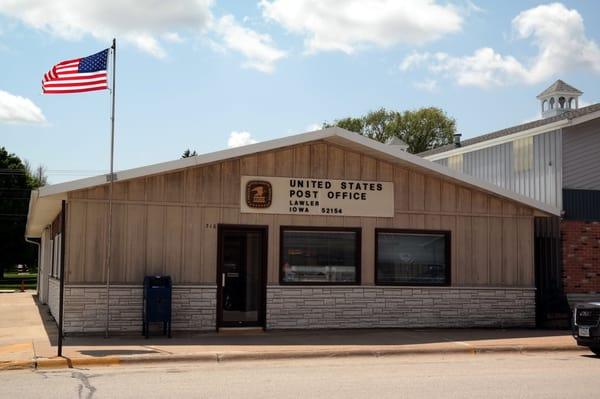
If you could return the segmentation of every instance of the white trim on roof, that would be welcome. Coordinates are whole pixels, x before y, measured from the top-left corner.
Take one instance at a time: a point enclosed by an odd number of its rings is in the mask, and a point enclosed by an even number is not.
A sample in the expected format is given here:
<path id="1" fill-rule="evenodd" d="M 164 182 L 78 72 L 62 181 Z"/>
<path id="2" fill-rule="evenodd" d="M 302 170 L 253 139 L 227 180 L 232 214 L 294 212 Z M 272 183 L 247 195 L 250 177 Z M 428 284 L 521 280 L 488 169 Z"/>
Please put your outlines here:
<path id="1" fill-rule="evenodd" d="M 562 96 L 567 97 L 577 97 L 583 94 L 583 92 L 577 91 L 571 91 L 560 90 L 556 91 L 552 91 L 548 93 L 543 95 L 541 94 L 535 97 L 540 100 L 542 99 L 546 99 L 549 97 L 558 97 Z"/>
<path id="2" fill-rule="evenodd" d="M 432 161 L 448 158 L 452 156 L 466 153 L 510 142 L 523 138 L 537 135 L 549 132 L 555 130 L 580 124 L 600 117 L 600 110 L 592 113 L 572 119 L 565 118 L 555 122 L 500 137 L 479 142 L 474 144 L 461 147 L 423 157 L 425 159 Z"/>
<path id="3" fill-rule="evenodd" d="M 28 215 L 25 233 L 25 237 L 40 237 L 43 231 L 55 218 L 61 212 L 62 200 L 68 199 L 65 193 L 57 195 L 44 197 L 39 197 L 39 190 L 31 190 Z"/>
<path id="4" fill-rule="evenodd" d="M 338 127 L 333 127 L 320 130 L 216 152 L 117 172 L 117 181 L 127 180 L 145 176 L 166 173 L 189 167 L 204 165 L 289 146 L 320 140 L 355 148 L 355 149 L 390 161 L 411 164 L 452 179 L 526 205 L 549 214 L 560 215 L 560 210 L 544 203 L 540 202 L 446 167 L 415 155 L 402 151 L 398 147 L 384 144 Z M 32 197 L 32 207 L 29 211 L 27 229 L 28 235 L 38 233 L 39 227 L 48 221 L 32 220 L 40 213 L 36 209 L 44 204 L 44 209 L 56 209 L 56 204 L 65 197 L 68 192 L 92 187 L 107 184 L 106 174 L 88 178 L 42 187 Z M 47 212 L 44 212 L 43 220 L 47 218 Z"/>
<path id="5" fill-rule="evenodd" d="M 332 135 L 332 130 L 342 130 L 334 127 L 295 135 L 286 137 L 248 145 L 190 157 L 121 171 L 116 172 L 116 181 L 120 181 L 145 176 L 164 173 L 189 167 L 207 164 L 260 152 L 271 150 L 277 148 L 323 139 Z M 62 183 L 46 186 L 40 188 L 40 196 L 48 196 L 70 191 L 78 190 L 100 185 L 107 184 L 107 175 L 96 176 Z"/>

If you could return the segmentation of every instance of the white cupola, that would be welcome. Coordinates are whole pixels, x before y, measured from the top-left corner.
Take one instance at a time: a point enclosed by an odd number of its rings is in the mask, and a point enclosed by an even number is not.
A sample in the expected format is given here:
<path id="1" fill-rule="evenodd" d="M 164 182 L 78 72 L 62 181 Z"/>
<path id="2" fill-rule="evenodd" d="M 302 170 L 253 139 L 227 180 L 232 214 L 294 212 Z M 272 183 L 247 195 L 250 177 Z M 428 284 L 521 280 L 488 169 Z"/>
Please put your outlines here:
<path id="1" fill-rule="evenodd" d="M 542 118 L 552 117 L 571 110 L 573 109 L 577 109 L 579 104 L 579 97 L 584 93 L 559 79 L 536 97 L 540 100 L 541 106 Z"/>

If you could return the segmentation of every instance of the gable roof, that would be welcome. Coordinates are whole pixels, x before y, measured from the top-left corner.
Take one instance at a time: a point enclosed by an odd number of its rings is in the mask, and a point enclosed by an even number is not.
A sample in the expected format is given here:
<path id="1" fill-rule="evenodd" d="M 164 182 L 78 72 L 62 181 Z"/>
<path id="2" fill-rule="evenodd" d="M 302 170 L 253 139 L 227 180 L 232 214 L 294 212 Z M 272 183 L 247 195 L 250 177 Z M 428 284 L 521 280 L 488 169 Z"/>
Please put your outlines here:
<path id="1" fill-rule="evenodd" d="M 457 152 L 467 152 L 475 149 L 466 149 L 464 148 L 504 137 L 510 140 L 510 136 L 522 133 L 540 134 L 563 127 L 577 124 L 600 116 L 600 102 L 589 106 L 565 112 L 558 115 L 510 127 L 461 141 L 460 147 L 450 144 L 419 153 L 417 155 L 431 160 L 434 155 L 445 153 L 450 151 Z M 436 160 L 442 157 L 435 157 Z M 490 142 L 489 145 L 496 144 Z M 444 154 L 449 156 L 452 154 Z"/>
<path id="2" fill-rule="evenodd" d="M 116 181 L 128 180 L 140 177 L 171 172 L 191 167 L 204 165 L 275 149 L 321 140 L 348 148 L 386 161 L 411 167 L 418 167 L 430 172 L 444 176 L 461 184 L 467 185 L 523 204 L 549 214 L 560 215 L 559 209 L 449 168 L 403 151 L 396 146 L 384 144 L 338 127 L 324 129 L 225 150 L 117 172 Z M 39 237 L 45 226 L 49 224 L 60 211 L 61 201 L 67 199 L 67 192 L 108 184 L 106 175 L 96 176 L 48 186 L 32 191 L 26 231 L 27 237 Z"/>
<path id="3" fill-rule="evenodd" d="M 584 93 L 579 90 L 559 79 L 538 95 L 537 98 L 539 99 L 546 96 L 556 92 L 561 93 L 566 93 L 564 94 L 570 93 L 580 95 Z"/>

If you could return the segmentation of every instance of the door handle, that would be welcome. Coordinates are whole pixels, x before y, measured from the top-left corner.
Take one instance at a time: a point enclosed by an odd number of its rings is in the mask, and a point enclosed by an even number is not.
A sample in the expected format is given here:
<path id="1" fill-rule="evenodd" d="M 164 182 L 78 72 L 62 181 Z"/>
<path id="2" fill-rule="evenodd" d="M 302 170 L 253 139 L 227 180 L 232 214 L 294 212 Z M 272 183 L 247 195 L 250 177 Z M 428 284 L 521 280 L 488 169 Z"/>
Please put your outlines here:
<path id="1" fill-rule="evenodd" d="M 222 273 L 222 287 L 225 287 L 226 275 L 226 273 Z"/>

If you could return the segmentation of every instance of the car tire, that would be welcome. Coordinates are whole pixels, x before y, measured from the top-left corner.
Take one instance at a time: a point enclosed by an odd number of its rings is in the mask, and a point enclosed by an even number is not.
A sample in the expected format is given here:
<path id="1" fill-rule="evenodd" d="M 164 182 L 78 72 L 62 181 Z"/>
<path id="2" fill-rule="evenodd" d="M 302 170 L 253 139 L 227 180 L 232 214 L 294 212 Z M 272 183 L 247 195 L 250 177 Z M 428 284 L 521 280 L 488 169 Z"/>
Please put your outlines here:
<path id="1" fill-rule="evenodd" d="M 600 347 L 590 347 L 590 349 L 595 355 L 600 356 Z"/>

